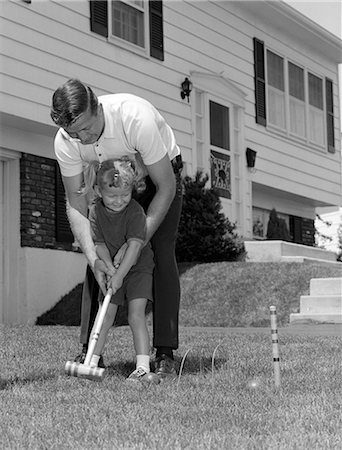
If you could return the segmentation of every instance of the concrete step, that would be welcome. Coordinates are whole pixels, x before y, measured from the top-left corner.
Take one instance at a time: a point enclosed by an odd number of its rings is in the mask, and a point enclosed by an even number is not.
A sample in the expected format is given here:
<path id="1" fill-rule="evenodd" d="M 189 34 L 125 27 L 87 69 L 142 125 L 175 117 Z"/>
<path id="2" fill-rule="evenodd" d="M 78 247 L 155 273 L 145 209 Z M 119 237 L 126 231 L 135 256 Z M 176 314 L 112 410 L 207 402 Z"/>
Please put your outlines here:
<path id="1" fill-rule="evenodd" d="M 274 240 L 256 241 L 246 241 L 244 242 L 247 254 L 247 260 L 252 262 L 265 261 L 282 261 L 282 257 L 292 257 L 305 258 L 302 260 L 298 259 L 297 262 L 304 262 L 304 260 L 329 261 L 336 264 L 336 253 L 315 247 L 308 246 L 281 241 Z"/>
<path id="2" fill-rule="evenodd" d="M 342 278 L 318 278 L 310 280 L 310 295 L 300 297 L 300 312 L 298 313 L 290 314 L 290 323 L 294 323 L 299 321 L 304 322 L 309 322 L 342 323 Z"/>
<path id="3" fill-rule="evenodd" d="M 341 295 L 327 295 L 313 296 L 300 296 L 300 314 L 314 314 L 319 313 L 342 314 L 341 303 Z"/>
<path id="4" fill-rule="evenodd" d="M 337 266 L 341 266 L 341 274 L 342 272 L 342 266 L 341 262 L 328 260 L 324 259 L 308 257 L 304 256 L 282 256 L 279 261 L 286 262 L 309 263 L 314 263 L 325 264 L 330 266 L 333 265 Z"/>
<path id="5" fill-rule="evenodd" d="M 316 296 L 317 295 L 338 295 L 342 296 L 342 277 L 340 278 L 316 278 L 310 280 L 310 295 Z"/>
<path id="6" fill-rule="evenodd" d="M 314 314 L 310 314 L 294 313 L 290 315 L 290 323 L 292 324 L 303 323 L 322 323 L 337 324 L 341 324 L 342 322 L 342 315 L 318 313 Z"/>

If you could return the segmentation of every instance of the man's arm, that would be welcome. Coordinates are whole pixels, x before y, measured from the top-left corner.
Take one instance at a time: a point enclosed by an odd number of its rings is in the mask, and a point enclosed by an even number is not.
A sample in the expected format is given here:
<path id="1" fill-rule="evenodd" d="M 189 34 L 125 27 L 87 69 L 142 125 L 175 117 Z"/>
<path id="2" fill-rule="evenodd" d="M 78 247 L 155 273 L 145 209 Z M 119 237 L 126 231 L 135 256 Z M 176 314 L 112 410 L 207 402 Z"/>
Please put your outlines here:
<path id="1" fill-rule="evenodd" d="M 67 213 L 72 231 L 82 250 L 86 257 L 91 268 L 94 269 L 94 265 L 97 258 L 95 247 L 91 235 L 90 223 L 87 217 L 88 210 L 88 206 L 86 197 L 79 194 L 83 179 L 83 174 L 70 177 L 62 177 L 67 199 Z"/>
<path id="2" fill-rule="evenodd" d="M 82 185 L 83 179 L 83 173 L 70 177 L 62 177 L 67 199 L 67 213 L 71 229 L 83 252 L 102 290 L 105 292 L 105 283 L 106 285 L 105 275 L 108 271 L 106 265 L 98 259 L 94 243 L 92 237 L 90 223 L 87 217 L 88 209 L 87 197 L 78 193 Z"/>
<path id="3" fill-rule="evenodd" d="M 171 204 L 176 192 L 176 181 L 168 155 L 165 155 L 161 160 L 154 164 L 146 166 L 148 173 L 156 188 L 156 193 L 149 206 L 147 211 L 146 226 L 146 242 L 149 241 L 162 222 Z"/>

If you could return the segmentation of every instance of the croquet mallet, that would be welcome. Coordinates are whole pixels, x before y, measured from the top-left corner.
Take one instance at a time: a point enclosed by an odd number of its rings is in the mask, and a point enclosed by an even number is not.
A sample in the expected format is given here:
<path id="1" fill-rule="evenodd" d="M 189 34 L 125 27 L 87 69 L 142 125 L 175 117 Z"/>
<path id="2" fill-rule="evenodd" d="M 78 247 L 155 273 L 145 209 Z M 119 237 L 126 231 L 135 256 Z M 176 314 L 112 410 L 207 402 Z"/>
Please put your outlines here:
<path id="1" fill-rule="evenodd" d="M 98 340 L 106 313 L 113 293 L 112 288 L 109 288 L 103 301 L 99 308 L 92 331 L 90 340 L 86 356 L 84 363 L 80 363 L 72 361 L 67 361 L 65 367 L 65 373 L 68 375 L 87 379 L 97 381 L 102 381 L 104 377 L 104 373 L 105 369 L 96 367 L 91 367 L 90 362 L 94 352 L 96 344 Z"/>

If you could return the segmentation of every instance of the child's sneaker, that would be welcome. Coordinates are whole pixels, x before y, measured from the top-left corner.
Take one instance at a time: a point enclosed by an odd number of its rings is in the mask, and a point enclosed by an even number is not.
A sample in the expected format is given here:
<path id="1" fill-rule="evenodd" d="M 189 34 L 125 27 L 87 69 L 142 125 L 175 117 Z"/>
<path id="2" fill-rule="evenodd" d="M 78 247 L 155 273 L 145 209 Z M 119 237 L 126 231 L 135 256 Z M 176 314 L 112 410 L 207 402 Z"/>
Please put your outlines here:
<path id="1" fill-rule="evenodd" d="M 144 368 L 140 367 L 139 367 L 131 373 L 127 378 L 126 380 L 135 382 L 138 381 L 142 381 L 142 378 L 148 373 Z"/>

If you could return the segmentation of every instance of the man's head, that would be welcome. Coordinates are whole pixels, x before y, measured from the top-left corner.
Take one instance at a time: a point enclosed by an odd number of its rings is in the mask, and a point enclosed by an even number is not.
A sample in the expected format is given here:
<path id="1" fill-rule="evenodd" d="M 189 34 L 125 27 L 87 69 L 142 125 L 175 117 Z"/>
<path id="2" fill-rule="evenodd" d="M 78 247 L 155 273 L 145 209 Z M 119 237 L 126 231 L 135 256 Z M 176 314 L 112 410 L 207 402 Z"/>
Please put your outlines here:
<path id="1" fill-rule="evenodd" d="M 100 136 L 104 127 L 104 120 L 102 108 L 91 88 L 85 85 L 80 81 L 76 79 L 70 79 L 55 91 L 52 98 L 51 117 L 55 124 L 63 128 L 72 138 L 80 140 L 82 144 L 90 144 L 95 142 Z"/>

